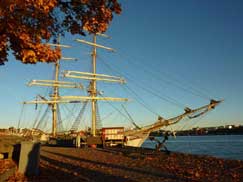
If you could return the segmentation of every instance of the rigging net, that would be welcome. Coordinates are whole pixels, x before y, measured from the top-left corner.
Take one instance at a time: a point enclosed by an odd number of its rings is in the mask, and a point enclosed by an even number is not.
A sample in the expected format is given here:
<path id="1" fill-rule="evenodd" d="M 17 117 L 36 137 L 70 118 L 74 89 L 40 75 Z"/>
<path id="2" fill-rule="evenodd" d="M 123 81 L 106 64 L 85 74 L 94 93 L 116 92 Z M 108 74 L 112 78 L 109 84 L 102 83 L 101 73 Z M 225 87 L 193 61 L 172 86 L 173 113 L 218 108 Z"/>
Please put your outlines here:
<path id="1" fill-rule="evenodd" d="M 72 125 L 71 129 L 69 130 L 77 131 L 79 127 L 85 111 L 86 107 L 88 103 L 88 101 L 85 101 L 80 111 L 73 124 Z"/>

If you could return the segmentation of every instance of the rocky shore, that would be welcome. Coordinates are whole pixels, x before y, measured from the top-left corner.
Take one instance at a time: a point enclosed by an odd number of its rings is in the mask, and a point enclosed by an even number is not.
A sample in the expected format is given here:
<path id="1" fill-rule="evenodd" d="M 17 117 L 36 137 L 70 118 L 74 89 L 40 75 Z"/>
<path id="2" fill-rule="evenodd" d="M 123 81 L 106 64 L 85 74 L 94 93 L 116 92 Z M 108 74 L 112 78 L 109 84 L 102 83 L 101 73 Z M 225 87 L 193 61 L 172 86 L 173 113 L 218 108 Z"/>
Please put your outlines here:
<path id="1" fill-rule="evenodd" d="M 170 181 L 223 181 L 227 182 L 234 181 L 243 181 L 243 161 L 218 159 L 213 157 L 193 155 L 177 153 L 173 152 L 169 154 L 162 152 L 157 152 L 147 149 L 125 148 L 107 148 L 103 149 L 87 148 L 82 148 L 78 149 L 74 148 L 53 147 L 41 146 L 40 173 L 38 176 L 27 177 L 17 173 L 8 179 L 8 181 L 34 181 L 44 182 L 49 181 L 53 182 L 58 181 L 97 182 L 95 181 L 116 182 L 156 182 L 161 181 L 165 182 Z"/>

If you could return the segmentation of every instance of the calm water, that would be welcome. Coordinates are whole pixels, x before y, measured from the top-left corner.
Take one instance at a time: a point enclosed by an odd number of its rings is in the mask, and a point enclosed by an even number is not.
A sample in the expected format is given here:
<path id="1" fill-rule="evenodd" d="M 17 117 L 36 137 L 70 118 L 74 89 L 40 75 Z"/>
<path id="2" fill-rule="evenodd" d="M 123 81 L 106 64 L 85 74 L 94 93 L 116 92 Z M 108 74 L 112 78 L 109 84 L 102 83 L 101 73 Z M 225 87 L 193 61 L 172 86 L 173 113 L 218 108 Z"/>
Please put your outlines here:
<path id="1" fill-rule="evenodd" d="M 213 136 L 176 136 L 176 138 L 172 137 L 169 137 L 169 139 L 166 144 L 168 150 L 172 151 L 176 151 L 185 153 L 200 154 L 213 156 L 221 158 L 230 159 L 234 159 L 243 160 L 243 135 L 217 135 Z M 142 147 L 151 148 L 155 148 L 156 142 L 148 140 L 142 145 Z M 156 137 L 160 140 L 164 139 L 162 138 L 164 137 Z"/>

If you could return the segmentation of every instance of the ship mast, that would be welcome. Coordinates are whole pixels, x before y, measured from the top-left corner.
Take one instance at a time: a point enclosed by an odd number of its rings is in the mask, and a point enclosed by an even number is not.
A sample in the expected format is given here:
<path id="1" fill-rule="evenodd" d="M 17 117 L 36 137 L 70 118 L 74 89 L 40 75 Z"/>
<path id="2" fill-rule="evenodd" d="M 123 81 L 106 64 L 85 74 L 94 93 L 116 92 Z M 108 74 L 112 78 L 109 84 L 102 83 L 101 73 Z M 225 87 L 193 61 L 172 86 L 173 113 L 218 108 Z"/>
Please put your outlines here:
<path id="1" fill-rule="evenodd" d="M 128 99 L 124 98 L 103 97 L 98 97 L 97 85 L 97 81 L 114 82 L 124 84 L 125 82 L 124 78 L 113 76 L 102 74 L 97 74 L 97 64 L 96 60 L 97 56 L 97 48 L 101 48 L 109 51 L 114 52 L 114 49 L 98 44 L 97 43 L 97 35 L 100 36 L 108 38 L 108 35 L 98 33 L 93 35 L 93 40 L 94 41 L 90 42 L 80 39 L 76 39 L 77 42 L 79 42 L 92 46 L 92 51 L 91 56 L 92 60 L 92 72 L 90 73 L 86 72 L 70 71 L 66 71 L 64 74 L 65 77 L 83 79 L 90 80 L 90 85 L 88 90 L 89 96 L 87 97 L 71 97 L 74 99 L 86 99 L 91 101 L 91 118 L 92 122 L 91 127 L 91 135 L 95 137 L 97 135 L 96 130 L 97 130 L 96 126 L 97 120 L 97 102 L 98 100 L 111 101 L 128 101 Z"/>
<path id="2" fill-rule="evenodd" d="M 54 74 L 54 80 L 31 80 L 28 84 L 28 86 L 34 86 L 32 85 L 41 86 L 53 87 L 53 92 L 50 96 L 50 100 L 49 100 L 44 97 L 39 95 L 39 96 L 41 99 L 41 101 L 36 101 L 38 100 L 25 102 L 22 104 L 49 104 L 47 105 L 51 106 L 52 114 L 52 131 L 51 135 L 54 137 L 56 137 L 57 133 L 57 121 L 58 117 L 57 115 L 58 103 L 60 102 L 59 90 L 60 87 L 65 88 L 77 88 L 81 89 L 84 87 L 80 84 L 78 84 L 71 82 L 59 81 L 59 74 L 60 64 L 60 60 L 57 60 L 54 65 L 55 69 Z M 70 48 L 70 46 L 64 45 L 59 44 L 59 41 L 58 44 L 49 44 L 49 45 L 58 47 L 60 48 L 61 47 Z M 62 59 L 67 60 L 77 60 L 73 58 L 68 58 L 62 57 Z"/>
<path id="3" fill-rule="evenodd" d="M 92 99 L 91 103 L 92 103 L 91 111 L 92 115 L 92 125 L 91 129 L 92 127 L 91 133 L 92 131 L 92 136 L 96 136 L 96 128 L 97 116 L 96 118 L 97 112 L 96 113 L 97 105 L 97 100 L 93 99 Z M 94 75 L 95 78 L 96 70 L 96 56 L 97 58 L 96 50 L 96 46 L 93 46 L 92 57 L 92 69 L 93 69 L 92 71 Z M 96 81 L 95 79 L 91 81 L 91 85 L 90 96 L 93 98 L 97 97 Z M 94 34 L 93 37 L 93 44 L 96 44 L 96 34 Z"/>
<path id="4" fill-rule="evenodd" d="M 51 104 L 52 110 L 52 136 L 55 137 L 56 137 L 57 129 L 57 102 L 55 102 Z M 51 96 L 53 101 L 57 101 L 57 100 L 59 96 L 59 90 L 57 85 L 53 85 L 53 95 Z M 59 66 L 59 61 L 58 59 L 55 63 L 55 82 L 58 82 L 59 72 L 60 64 Z"/>
<path id="5" fill-rule="evenodd" d="M 44 97 L 39 95 L 40 100 L 34 100 L 23 103 L 25 104 L 47 104 L 51 106 L 52 112 L 52 136 L 56 138 L 57 132 L 57 118 L 58 120 L 57 114 L 58 104 L 72 103 L 76 103 L 86 101 L 91 101 L 91 109 L 92 119 L 91 132 L 92 136 L 96 136 L 97 108 L 97 101 L 128 101 L 127 98 L 103 97 L 98 97 L 97 85 L 97 81 L 112 82 L 123 84 L 125 83 L 125 79 L 121 77 L 114 76 L 103 74 L 97 74 L 96 66 L 97 48 L 101 48 L 110 51 L 114 52 L 114 49 L 100 45 L 96 43 L 96 35 L 107 37 L 103 34 L 95 34 L 93 37 L 93 42 L 89 42 L 81 39 L 76 39 L 76 41 L 86 44 L 93 47 L 91 55 L 92 57 L 92 72 L 68 71 L 64 71 L 64 77 L 82 79 L 86 80 L 90 80 L 90 84 L 88 90 L 89 96 L 59 96 L 59 87 L 66 88 L 76 88 L 83 89 L 83 85 L 75 83 L 63 81 L 59 81 L 59 59 L 55 64 L 55 80 L 33 80 L 27 85 L 32 86 L 34 85 L 39 86 L 48 86 L 53 88 L 53 94 L 51 95 L 49 100 Z M 70 46 L 63 45 L 57 44 L 49 44 L 53 46 L 69 48 Z M 73 58 L 63 58 L 62 59 L 70 60 Z"/>

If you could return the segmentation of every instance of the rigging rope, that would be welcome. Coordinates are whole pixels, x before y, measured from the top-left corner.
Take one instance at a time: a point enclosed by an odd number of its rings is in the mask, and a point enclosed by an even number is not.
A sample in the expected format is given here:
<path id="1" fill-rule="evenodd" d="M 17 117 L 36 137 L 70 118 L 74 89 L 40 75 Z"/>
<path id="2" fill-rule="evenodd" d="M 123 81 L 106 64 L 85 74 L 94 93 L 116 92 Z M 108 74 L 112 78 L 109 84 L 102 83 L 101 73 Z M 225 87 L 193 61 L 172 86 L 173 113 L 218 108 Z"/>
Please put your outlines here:
<path id="1" fill-rule="evenodd" d="M 102 128 L 102 124 L 99 111 L 98 102 L 96 104 L 96 129 L 101 129 Z"/>
<path id="2" fill-rule="evenodd" d="M 129 120 L 131 120 L 127 117 L 128 116 L 123 113 L 110 102 L 108 100 L 104 99 L 104 101 L 110 105 L 112 108 L 113 106 L 113 110 L 114 109 L 124 117 Z M 101 97 L 105 98 L 102 96 L 101 96 Z"/>
<path id="3" fill-rule="evenodd" d="M 86 107 L 88 103 L 88 101 L 85 101 L 80 111 L 73 124 L 72 123 L 72 127 L 69 129 L 72 130 L 77 131 L 79 126 L 81 122 L 82 117 L 85 111 Z"/>
<path id="4" fill-rule="evenodd" d="M 43 120 L 46 118 L 49 111 L 49 105 L 47 105 L 47 107 L 45 111 L 39 121 L 35 128 L 40 129 L 41 129 L 41 125 L 43 125 L 43 122 L 48 122 Z M 44 125 L 46 125 L 45 123 Z"/>
<path id="5" fill-rule="evenodd" d="M 57 104 L 57 131 L 61 132 L 64 131 L 63 124 L 61 117 L 60 108 L 59 109 L 59 104 Z"/>
<path id="6" fill-rule="evenodd" d="M 24 107 L 25 104 L 22 104 L 21 112 L 20 115 L 17 128 L 18 130 L 20 127 L 21 120 L 23 115 Z"/>
<path id="7" fill-rule="evenodd" d="M 187 128 L 192 128 L 194 126 L 205 117 L 206 117 L 205 113 L 203 114 L 198 116 L 198 119 L 194 122 L 187 122 L 193 118 L 188 117 L 184 119 L 184 123 L 185 121 L 184 125 L 182 125 L 180 129 L 176 129 L 179 131 L 180 131 L 184 130 L 187 126 Z M 212 111 L 210 110 L 206 112 L 208 112 L 208 113 Z"/>
<path id="8" fill-rule="evenodd" d="M 200 115 L 198 119 L 194 122 L 191 122 L 191 125 L 189 125 L 191 129 L 193 126 L 194 126 L 200 121 L 205 118 L 208 114 L 206 115 Z M 206 111 L 209 113 L 213 110 L 208 110 L 210 111 Z"/>
<path id="9" fill-rule="evenodd" d="M 35 127 L 38 121 L 41 114 L 41 113 L 43 106 L 42 104 L 39 109 L 34 122 L 32 128 L 36 128 Z M 48 106 L 47 105 L 47 107 L 48 107 Z"/>
<path id="10" fill-rule="evenodd" d="M 75 103 L 72 108 L 70 108 L 65 104 L 63 104 L 61 105 L 63 113 L 62 115 L 63 117 L 62 116 L 63 126 L 65 122 L 65 130 L 68 131 L 70 130 L 70 124 L 71 124 L 75 121 L 76 117 L 76 115 L 74 113 L 78 112 L 78 107 L 79 109 L 80 104 Z"/>
<path id="11" fill-rule="evenodd" d="M 125 87 L 126 88 L 129 90 L 131 91 L 129 92 L 131 92 L 139 99 L 134 99 L 139 103 L 145 108 L 152 113 L 157 116 L 161 115 L 155 112 L 149 107 L 148 106 L 138 94 L 127 86 L 126 84 Z"/>
<path id="12" fill-rule="evenodd" d="M 131 123 L 135 126 L 136 129 L 141 129 L 135 122 L 132 117 L 128 112 L 123 104 L 122 105 L 122 106 L 124 110 L 130 119 Z"/>
<path id="13" fill-rule="evenodd" d="M 148 72 L 155 77 L 162 81 L 162 80 L 166 82 L 167 82 L 167 84 L 173 85 L 171 81 L 174 81 L 174 86 L 175 86 L 187 92 L 191 93 L 191 94 L 202 98 L 208 100 L 211 98 L 206 94 L 201 91 L 203 89 L 198 89 L 194 86 L 187 84 L 190 89 L 188 89 L 182 85 L 181 81 L 177 80 L 179 79 L 174 78 L 170 75 L 169 74 L 162 71 L 163 70 L 157 71 L 155 72 L 148 69 L 149 68 L 142 65 L 144 64 L 137 63 L 133 60 L 137 60 L 134 58 L 129 59 L 131 58 L 128 55 L 123 53 L 121 54 L 118 53 L 120 56 L 126 58 L 123 60 L 130 60 L 129 63 L 129 64 L 133 64 L 137 67 L 140 66 L 146 72 Z M 165 78 L 163 79 L 154 73 L 159 73 L 164 75 L 165 76 L 169 77 L 170 81 L 166 80 Z M 124 56 L 122 55 L 126 55 L 126 57 Z M 149 63 L 152 64 L 152 62 Z M 158 67 L 156 66 L 155 66 L 156 68 Z M 185 79 L 184 82 L 185 84 Z"/>
<path id="14" fill-rule="evenodd" d="M 70 117 L 72 116 L 74 118 L 76 118 L 76 115 L 74 113 L 74 109 L 76 110 L 78 110 L 74 108 L 77 108 L 77 104 L 76 106 L 77 103 L 74 103 L 74 105 L 72 109 L 70 110 L 65 104 L 61 105 L 66 109 L 66 114 L 67 112 L 66 116 L 67 115 L 64 120 L 72 118 Z"/>
<path id="15" fill-rule="evenodd" d="M 129 80 L 135 83 L 135 85 L 136 85 L 146 91 L 152 95 L 153 95 L 163 100 L 164 101 L 165 101 L 178 107 L 181 109 L 182 108 L 184 109 L 185 106 L 174 99 L 169 97 L 170 96 L 165 96 L 168 98 L 163 97 L 160 95 L 159 95 L 153 91 L 149 89 L 146 87 L 140 85 L 135 81 L 134 81 L 131 79 L 127 77 L 127 80 Z M 106 67 L 112 72 L 114 71 L 114 69 L 112 68 L 101 59 L 101 60 Z M 117 73 L 121 74 L 120 71 L 115 70 Z M 126 76 L 129 76 L 129 74 L 126 74 Z M 137 93 L 135 92 L 133 91 L 133 93 Z M 150 109 L 149 109 L 150 111 L 152 110 Z M 156 115 L 158 115 L 157 112 Z M 146 103 L 145 105 L 147 105 Z M 131 78 L 131 75 L 130 76 Z M 147 106 L 146 107 L 147 109 Z"/>
<path id="16" fill-rule="evenodd" d="M 109 113 L 100 120 L 103 121 L 108 118 L 112 116 L 114 113 L 114 111 L 113 111 Z"/>

